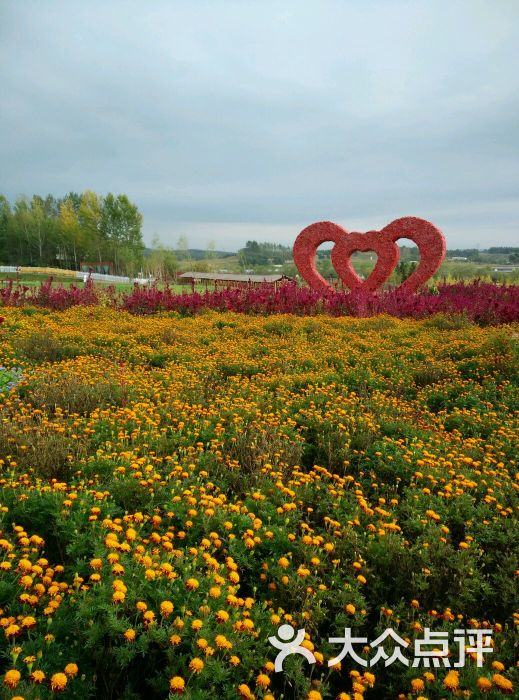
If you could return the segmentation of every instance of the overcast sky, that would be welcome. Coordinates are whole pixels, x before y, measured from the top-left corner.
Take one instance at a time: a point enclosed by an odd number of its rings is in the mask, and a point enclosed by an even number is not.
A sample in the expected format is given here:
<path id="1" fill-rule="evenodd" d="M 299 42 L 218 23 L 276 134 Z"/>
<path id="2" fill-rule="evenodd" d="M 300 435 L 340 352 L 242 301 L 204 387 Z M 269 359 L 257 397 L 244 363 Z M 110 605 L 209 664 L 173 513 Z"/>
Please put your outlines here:
<path id="1" fill-rule="evenodd" d="M 19 193 L 64 195 L 69 190 L 126 193 L 142 210 L 146 242 L 155 234 L 172 246 L 183 233 L 192 247 L 203 247 L 213 239 L 218 249 L 235 250 L 251 238 L 291 244 L 301 228 L 316 220 L 331 219 L 351 230 L 377 229 L 398 216 L 415 215 L 430 219 L 444 230 L 450 248 L 519 244 L 519 3 L 515 0 L 408 0 L 277 1 L 219 0 L 158 1 L 0 0 L 0 192 L 12 199 Z"/>

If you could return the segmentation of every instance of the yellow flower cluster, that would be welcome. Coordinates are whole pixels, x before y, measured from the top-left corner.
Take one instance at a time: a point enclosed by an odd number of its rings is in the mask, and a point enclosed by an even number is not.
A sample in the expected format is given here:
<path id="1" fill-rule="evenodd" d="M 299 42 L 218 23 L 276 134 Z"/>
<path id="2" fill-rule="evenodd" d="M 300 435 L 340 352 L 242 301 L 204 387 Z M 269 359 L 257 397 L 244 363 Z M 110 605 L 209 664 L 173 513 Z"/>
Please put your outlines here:
<path id="1" fill-rule="evenodd" d="M 22 382 L 0 397 L 0 583 L 3 596 L 0 623 L 4 656 L 13 660 L 3 677 L 4 690 L 35 697 L 36 686 L 65 697 L 205 696 L 273 700 L 293 691 L 296 698 L 356 700 L 393 697 L 396 682 L 404 698 L 463 697 L 490 692 L 512 695 L 518 688 L 512 641 L 519 627 L 518 517 L 519 513 L 517 367 L 516 327 L 482 329 L 449 319 L 420 321 L 284 316 L 268 318 L 211 313 L 192 318 L 166 314 L 137 318 L 113 309 L 76 307 L 61 313 L 22 309 L 2 309 L 0 365 L 22 367 Z M 372 641 L 388 626 L 412 644 L 426 629 L 491 629 L 493 649 L 479 669 L 470 651 L 464 668 L 423 670 L 357 666 L 349 657 L 329 670 L 327 661 L 338 653 L 327 637 L 339 636 L 346 626 Z M 283 623 L 307 631 L 303 645 L 316 656 L 314 669 L 287 658 L 283 675 L 274 673 L 275 650 L 267 641 Z M 365 661 L 373 656 L 368 643 L 356 650 Z"/>

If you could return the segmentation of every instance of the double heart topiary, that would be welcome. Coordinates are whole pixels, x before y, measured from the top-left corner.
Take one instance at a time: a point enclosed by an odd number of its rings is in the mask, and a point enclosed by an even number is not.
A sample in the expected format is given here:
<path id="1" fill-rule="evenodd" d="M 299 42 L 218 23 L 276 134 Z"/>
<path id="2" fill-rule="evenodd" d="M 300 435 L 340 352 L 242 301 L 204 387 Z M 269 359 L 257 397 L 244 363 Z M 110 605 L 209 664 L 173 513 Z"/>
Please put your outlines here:
<path id="1" fill-rule="evenodd" d="M 335 242 L 331 255 L 331 261 L 342 282 L 351 290 L 358 288 L 372 292 L 381 287 L 389 278 L 399 261 L 399 249 L 396 243 L 397 239 L 406 238 L 412 240 L 419 247 L 420 261 L 417 267 L 407 279 L 400 285 L 399 290 L 411 294 L 426 282 L 439 268 L 445 256 L 446 250 L 446 241 L 441 231 L 431 223 L 418 217 L 403 217 L 392 222 L 379 231 L 370 231 L 365 233 L 349 232 L 337 224 L 327 221 L 314 223 L 307 227 L 298 235 L 293 248 L 294 261 L 301 275 L 312 288 L 319 291 L 328 291 L 333 288 L 316 270 L 315 259 L 317 248 L 324 242 Z M 352 266 L 351 255 L 357 251 L 374 251 L 377 255 L 377 262 L 371 274 L 364 281 L 359 277 Z"/>

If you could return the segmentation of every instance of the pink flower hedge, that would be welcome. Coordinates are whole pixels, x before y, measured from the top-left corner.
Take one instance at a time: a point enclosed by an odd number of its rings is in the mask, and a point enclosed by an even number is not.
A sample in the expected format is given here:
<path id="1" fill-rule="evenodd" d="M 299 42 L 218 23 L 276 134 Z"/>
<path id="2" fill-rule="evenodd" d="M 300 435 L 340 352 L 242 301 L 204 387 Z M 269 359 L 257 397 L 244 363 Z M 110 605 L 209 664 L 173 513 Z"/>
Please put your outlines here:
<path id="1" fill-rule="evenodd" d="M 360 317 L 387 314 L 398 317 L 423 318 L 436 313 L 464 314 L 469 320 L 486 325 L 519 321 L 519 286 L 495 284 L 477 281 L 467 283 L 441 284 L 434 293 L 428 290 L 412 295 L 390 289 L 376 294 L 363 291 L 316 292 L 307 287 L 288 284 L 275 290 L 266 285 L 258 288 L 227 289 L 215 291 L 176 293 L 169 288 L 143 287 L 136 285 L 130 293 L 118 295 L 112 287 L 102 291 L 90 281 L 82 289 L 74 285 L 53 287 L 51 278 L 36 288 L 10 283 L 0 290 L 0 304 L 7 306 L 35 305 L 60 311 L 74 305 L 95 305 L 104 302 L 136 314 L 150 314 L 159 311 L 171 311 L 192 315 L 207 309 L 264 315 L 290 313 L 298 315 L 314 315 L 320 313 L 336 316 L 353 316 Z"/>

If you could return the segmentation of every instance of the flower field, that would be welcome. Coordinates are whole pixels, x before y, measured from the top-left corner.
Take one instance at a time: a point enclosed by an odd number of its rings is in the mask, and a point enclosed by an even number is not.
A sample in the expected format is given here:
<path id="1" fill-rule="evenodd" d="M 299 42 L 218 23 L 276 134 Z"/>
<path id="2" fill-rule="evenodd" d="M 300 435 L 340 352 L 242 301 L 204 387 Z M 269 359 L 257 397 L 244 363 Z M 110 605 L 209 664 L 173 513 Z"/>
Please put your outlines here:
<path id="1" fill-rule="evenodd" d="M 36 306 L 53 310 L 64 310 L 76 305 L 87 306 L 100 305 L 123 309 L 140 316 L 165 311 L 175 312 L 185 315 L 195 315 L 207 310 L 236 312 L 255 315 L 290 314 L 305 316 L 320 315 L 366 317 L 384 314 L 400 318 L 424 318 L 438 313 L 463 314 L 467 319 L 480 325 L 493 325 L 519 321 L 519 285 L 498 284 L 476 280 L 466 283 L 440 284 L 436 287 L 428 287 L 416 294 L 409 294 L 394 288 L 388 288 L 379 293 L 371 293 L 361 289 L 323 292 L 313 290 L 308 287 L 290 283 L 274 289 L 270 286 L 231 288 L 200 292 L 195 290 L 177 293 L 168 286 L 143 287 L 136 284 L 130 293 L 118 293 L 114 287 L 101 287 L 90 280 L 82 287 L 71 284 L 67 287 L 61 284 L 55 285 L 51 277 L 35 288 L 11 280 L 0 289 L 0 306 L 13 307 Z"/>
<path id="2" fill-rule="evenodd" d="M 252 315 L 208 310 L 193 316 L 180 316 L 177 309 L 150 314 L 140 307 L 129 312 L 100 304 L 73 304 L 63 312 L 22 304 L 0 309 L 0 696 L 8 699 L 97 698 L 109 700 L 168 699 L 385 700 L 518 697 L 519 553 L 518 377 L 518 325 L 477 326 L 461 315 L 437 314 L 425 318 Z M 448 633 L 451 642 L 448 666 L 375 662 L 370 643 L 390 627 L 411 647 L 428 630 Z M 286 658 L 282 673 L 273 671 L 277 651 L 268 641 L 284 623 L 306 631 L 304 647 L 314 654 L 315 665 L 296 654 Z M 455 629 L 491 631 L 492 649 L 479 668 L 471 650 L 459 667 Z M 361 663 L 349 656 L 329 667 L 342 648 L 328 639 L 343 636 L 345 627 L 367 642 L 354 646 Z M 384 644 L 389 656 L 394 642 Z"/>

